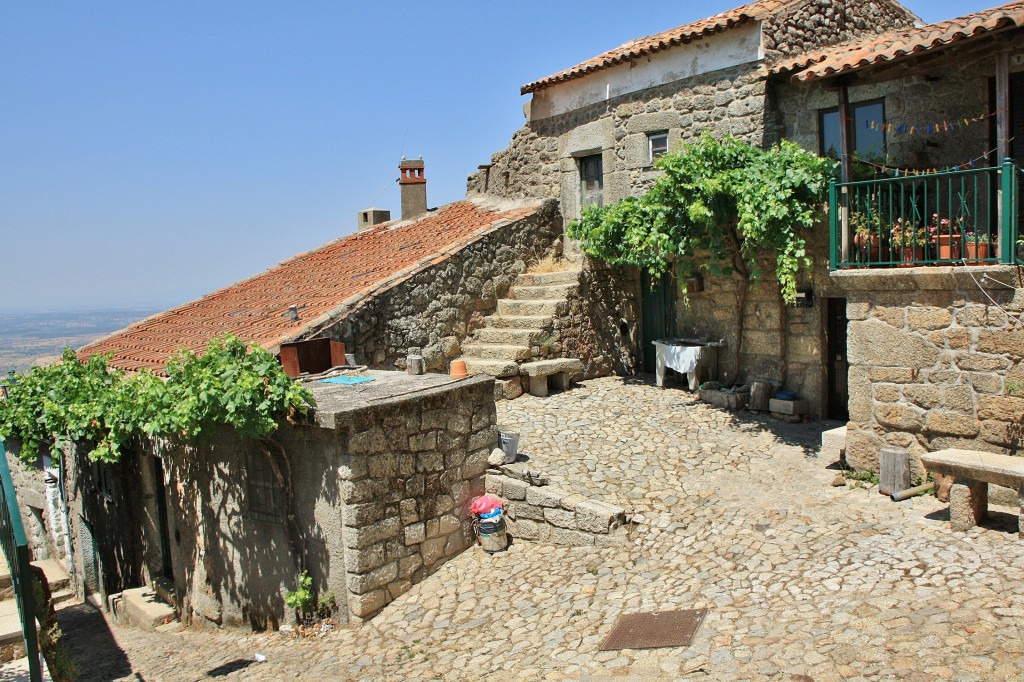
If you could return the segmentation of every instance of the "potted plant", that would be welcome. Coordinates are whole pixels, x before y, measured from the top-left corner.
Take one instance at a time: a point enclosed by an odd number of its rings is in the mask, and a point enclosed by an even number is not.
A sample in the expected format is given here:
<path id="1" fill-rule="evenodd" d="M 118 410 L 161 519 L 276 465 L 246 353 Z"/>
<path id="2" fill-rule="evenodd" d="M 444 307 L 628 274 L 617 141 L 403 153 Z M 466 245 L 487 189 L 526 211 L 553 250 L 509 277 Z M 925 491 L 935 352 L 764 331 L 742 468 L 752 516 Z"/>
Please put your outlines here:
<path id="1" fill-rule="evenodd" d="M 991 240 L 993 235 L 983 232 L 967 231 L 964 235 L 964 262 L 968 264 L 985 264 L 985 259 L 989 258 Z"/>
<path id="2" fill-rule="evenodd" d="M 849 219 L 854 232 L 854 241 L 860 262 L 869 264 L 879 262 L 881 223 L 877 215 L 858 212 L 852 212 Z"/>
<path id="3" fill-rule="evenodd" d="M 937 247 L 937 259 L 958 261 L 961 257 L 961 247 L 962 233 L 965 226 L 965 219 L 961 217 L 954 220 L 941 217 L 938 213 L 934 213 L 927 229 L 929 243 Z"/>
<path id="4" fill-rule="evenodd" d="M 924 246 L 927 242 L 926 235 L 926 230 L 900 217 L 892 226 L 890 232 L 890 239 L 891 249 L 898 254 L 906 264 L 899 267 L 912 267 L 916 261 L 924 260 Z"/>

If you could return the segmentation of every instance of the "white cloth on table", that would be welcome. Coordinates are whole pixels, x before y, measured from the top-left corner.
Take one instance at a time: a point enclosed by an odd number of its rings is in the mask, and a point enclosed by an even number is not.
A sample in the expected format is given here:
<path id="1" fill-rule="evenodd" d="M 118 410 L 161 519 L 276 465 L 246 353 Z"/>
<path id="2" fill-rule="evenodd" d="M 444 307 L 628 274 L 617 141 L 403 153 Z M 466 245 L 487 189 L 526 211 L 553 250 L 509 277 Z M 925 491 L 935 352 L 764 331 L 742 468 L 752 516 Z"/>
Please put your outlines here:
<path id="1" fill-rule="evenodd" d="M 669 368 L 681 373 L 689 373 L 695 371 L 699 360 L 701 359 L 703 348 L 698 346 L 665 345 L 665 365 Z"/>

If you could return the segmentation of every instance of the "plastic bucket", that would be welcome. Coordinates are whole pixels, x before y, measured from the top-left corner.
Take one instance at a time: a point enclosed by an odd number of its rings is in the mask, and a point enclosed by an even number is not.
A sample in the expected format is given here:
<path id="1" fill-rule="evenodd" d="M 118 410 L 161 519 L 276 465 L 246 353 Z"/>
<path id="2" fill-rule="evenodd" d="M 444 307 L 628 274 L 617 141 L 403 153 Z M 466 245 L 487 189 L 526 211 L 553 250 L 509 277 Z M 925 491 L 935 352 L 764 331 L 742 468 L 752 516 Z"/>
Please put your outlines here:
<path id="1" fill-rule="evenodd" d="M 516 460 L 518 452 L 519 436 L 518 432 L 499 430 L 499 446 L 504 454 L 504 463 L 507 464 L 514 462 Z"/>
<path id="2" fill-rule="evenodd" d="M 508 539 L 505 524 L 503 518 L 495 523 L 481 523 L 478 529 L 478 536 L 481 545 L 484 550 L 489 553 L 493 553 L 502 551 L 506 549 L 508 545 Z"/>

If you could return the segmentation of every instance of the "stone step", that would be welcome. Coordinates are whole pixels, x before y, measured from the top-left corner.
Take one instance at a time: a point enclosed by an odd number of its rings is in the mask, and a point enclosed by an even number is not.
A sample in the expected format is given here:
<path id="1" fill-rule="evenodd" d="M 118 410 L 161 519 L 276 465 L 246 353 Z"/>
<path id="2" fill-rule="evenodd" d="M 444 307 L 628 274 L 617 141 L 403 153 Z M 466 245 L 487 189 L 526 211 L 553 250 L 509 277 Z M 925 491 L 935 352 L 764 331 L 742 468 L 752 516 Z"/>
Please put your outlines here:
<path id="1" fill-rule="evenodd" d="M 550 317 L 560 315 L 567 309 L 567 302 L 563 300 L 557 300 L 507 299 L 502 299 L 498 301 L 497 314 L 503 316 L 511 315 L 526 316 L 545 316 Z"/>
<path id="2" fill-rule="evenodd" d="M 578 287 L 578 283 L 566 283 L 564 284 L 526 286 L 514 285 L 509 292 L 509 298 L 520 300 L 526 299 L 539 300 L 546 300 L 565 299 L 575 292 Z"/>
<path id="3" fill-rule="evenodd" d="M 468 343 L 463 346 L 464 359 L 503 360 L 516 362 L 531 359 L 531 349 L 527 346 L 487 343 Z"/>
<path id="4" fill-rule="evenodd" d="M 492 315 L 484 318 L 484 322 L 487 328 L 521 329 L 551 330 L 553 326 L 552 318 L 548 316 Z"/>
<path id="5" fill-rule="evenodd" d="M 477 341 L 481 343 L 494 344 L 504 344 L 520 346 L 528 346 L 539 345 L 544 341 L 552 338 L 551 333 L 543 329 L 529 328 L 512 328 L 487 327 L 477 330 Z"/>
<path id="6" fill-rule="evenodd" d="M 479 359 L 466 357 L 464 359 L 466 363 L 467 371 L 469 375 L 487 375 L 499 378 L 504 378 L 518 376 L 520 371 L 518 363 L 513 361 Z"/>
<path id="7" fill-rule="evenodd" d="M 823 451 L 833 452 L 838 454 L 838 452 L 845 450 L 846 444 L 846 436 L 847 426 L 841 426 L 822 432 L 821 437 L 821 446 Z"/>
<path id="8" fill-rule="evenodd" d="M 54 593 L 68 589 L 70 586 L 70 576 L 63 566 L 57 560 L 51 559 L 45 559 L 31 562 L 33 566 L 41 568 L 47 580 L 51 592 Z"/>
<path id="9" fill-rule="evenodd" d="M 580 274 L 580 270 L 565 270 L 563 271 L 540 273 L 524 273 L 518 276 L 516 284 L 526 286 L 537 286 L 567 283 L 578 283 Z"/>
<path id="10" fill-rule="evenodd" d="M 121 593 L 113 594 L 108 597 L 108 607 L 116 623 L 152 631 L 162 625 L 176 620 L 176 615 L 174 609 L 160 599 L 156 593 L 148 587 L 139 587 L 125 590 Z"/>
<path id="11" fill-rule="evenodd" d="M 11 599 L 0 602 L 0 663 L 5 663 L 25 656 L 24 640 L 16 601 Z"/>

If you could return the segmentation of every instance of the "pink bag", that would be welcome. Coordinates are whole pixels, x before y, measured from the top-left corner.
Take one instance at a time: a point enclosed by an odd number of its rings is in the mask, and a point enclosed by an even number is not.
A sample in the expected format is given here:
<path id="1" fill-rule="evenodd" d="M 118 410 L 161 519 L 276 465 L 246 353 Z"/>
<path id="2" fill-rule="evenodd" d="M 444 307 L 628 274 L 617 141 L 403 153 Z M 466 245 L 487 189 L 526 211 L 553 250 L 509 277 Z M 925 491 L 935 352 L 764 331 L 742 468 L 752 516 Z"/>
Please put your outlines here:
<path id="1" fill-rule="evenodd" d="M 494 497 L 488 495 L 484 495 L 476 498 L 472 501 L 470 509 L 471 513 L 478 516 L 485 514 L 503 506 L 502 501 Z"/>

